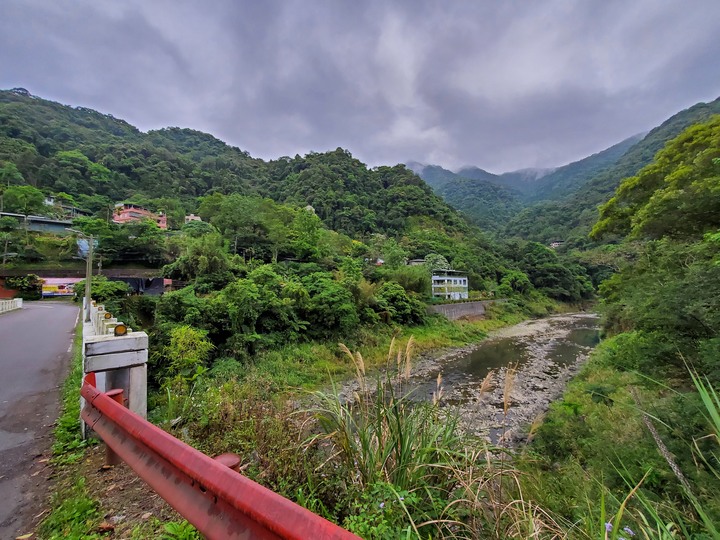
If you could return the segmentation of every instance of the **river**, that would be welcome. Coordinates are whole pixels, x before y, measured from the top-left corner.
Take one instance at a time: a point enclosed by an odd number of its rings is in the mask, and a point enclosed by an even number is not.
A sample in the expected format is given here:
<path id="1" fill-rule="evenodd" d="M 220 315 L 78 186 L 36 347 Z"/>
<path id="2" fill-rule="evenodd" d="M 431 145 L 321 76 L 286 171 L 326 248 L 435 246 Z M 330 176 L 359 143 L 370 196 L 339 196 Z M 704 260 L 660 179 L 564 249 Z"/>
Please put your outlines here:
<path id="1" fill-rule="evenodd" d="M 412 395 L 415 400 L 429 400 L 437 390 L 437 375 L 442 374 L 442 404 L 458 407 L 463 429 L 467 432 L 487 439 L 493 442 L 503 441 L 511 444 L 525 439 L 528 426 L 546 410 L 551 402 L 561 396 L 567 382 L 579 369 L 591 350 L 599 341 L 599 320 L 595 314 L 578 313 L 560 315 L 526 322 L 494 332 L 485 340 L 474 346 L 457 350 L 423 362 L 412 375 L 408 386 L 414 389 Z M 513 368 L 508 413 L 504 415 L 505 395 L 505 383 L 509 368 Z"/>

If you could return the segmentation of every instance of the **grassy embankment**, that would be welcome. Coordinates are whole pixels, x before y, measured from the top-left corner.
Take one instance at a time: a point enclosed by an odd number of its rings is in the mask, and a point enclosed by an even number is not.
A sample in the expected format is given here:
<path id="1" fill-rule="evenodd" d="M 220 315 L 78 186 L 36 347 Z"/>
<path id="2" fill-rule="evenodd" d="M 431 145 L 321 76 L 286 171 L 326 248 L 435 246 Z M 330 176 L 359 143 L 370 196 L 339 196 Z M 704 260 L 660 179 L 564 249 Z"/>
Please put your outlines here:
<path id="1" fill-rule="evenodd" d="M 562 399 L 553 404 L 534 441 L 520 462 L 527 481 L 525 485 L 526 494 L 558 518 L 576 525 L 567 531 L 570 538 L 631 538 L 628 530 L 645 539 L 695 538 L 719 538 L 720 500 L 717 495 L 720 484 L 719 450 L 720 446 L 720 402 L 709 381 L 696 375 L 692 367 L 666 371 L 666 377 L 648 377 L 636 369 L 622 369 L 632 355 L 647 355 L 653 343 L 639 343 L 636 334 L 625 333 L 611 337 L 600 344 L 580 373 L 569 384 Z M 686 437 L 687 431 L 701 433 L 702 437 Z"/>
<path id="2" fill-rule="evenodd" d="M 100 494 L 93 491 L 89 486 L 83 472 L 88 449 L 96 444 L 95 439 L 85 440 L 81 438 L 79 419 L 80 409 L 79 391 L 82 379 L 82 321 L 77 326 L 72 350 L 70 371 L 63 385 L 61 396 L 61 412 L 54 430 L 54 437 L 52 465 L 55 469 L 53 491 L 49 501 L 49 514 L 45 516 L 36 533 L 39 539 L 45 540 L 105 538 L 107 535 L 101 531 L 101 525 L 105 514 Z M 170 522 L 164 524 L 154 518 L 132 526 L 130 533 L 132 540 L 144 540 L 148 538 L 191 539 L 196 537 L 186 524 Z"/>

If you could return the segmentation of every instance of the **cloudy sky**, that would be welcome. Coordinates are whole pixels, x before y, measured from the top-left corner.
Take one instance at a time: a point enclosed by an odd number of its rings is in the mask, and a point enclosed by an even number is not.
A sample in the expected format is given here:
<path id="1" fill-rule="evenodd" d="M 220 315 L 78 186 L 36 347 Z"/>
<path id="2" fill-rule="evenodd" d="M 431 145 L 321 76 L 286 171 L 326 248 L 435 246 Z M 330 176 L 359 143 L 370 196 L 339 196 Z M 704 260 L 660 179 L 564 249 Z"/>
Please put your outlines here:
<path id="1" fill-rule="evenodd" d="M 684 107 L 720 96 L 720 0 L 404 0 L 286 0 L 0 0 L 0 88 L 25 87 L 33 94 L 67 104 L 87 106 L 124 119 L 144 130 L 176 125 L 203 130 L 264 159 L 344 147 L 371 166 L 414 160 L 453 168 L 470 163 L 495 172 L 563 164 L 598 151 L 629 136 L 650 129 Z"/>

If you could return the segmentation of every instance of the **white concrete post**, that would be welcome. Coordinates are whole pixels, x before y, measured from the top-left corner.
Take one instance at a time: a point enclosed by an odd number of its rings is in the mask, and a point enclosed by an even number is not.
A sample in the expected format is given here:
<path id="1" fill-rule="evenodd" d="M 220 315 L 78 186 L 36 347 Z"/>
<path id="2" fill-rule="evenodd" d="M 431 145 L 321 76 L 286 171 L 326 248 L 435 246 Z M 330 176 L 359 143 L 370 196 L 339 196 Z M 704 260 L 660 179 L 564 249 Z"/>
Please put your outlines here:
<path id="1" fill-rule="evenodd" d="M 106 312 L 101 304 L 89 307 L 90 320 L 83 323 L 83 373 L 95 373 L 97 389 L 104 392 L 117 388 L 123 388 L 126 406 L 132 411 L 144 418 L 147 418 L 147 379 L 148 337 L 145 332 L 130 332 L 121 336 L 114 336 L 114 329 L 119 323 L 115 317 L 105 319 Z M 82 431 L 84 437 L 86 426 L 82 421 Z M 81 398 L 81 409 L 84 405 L 84 399 Z"/>

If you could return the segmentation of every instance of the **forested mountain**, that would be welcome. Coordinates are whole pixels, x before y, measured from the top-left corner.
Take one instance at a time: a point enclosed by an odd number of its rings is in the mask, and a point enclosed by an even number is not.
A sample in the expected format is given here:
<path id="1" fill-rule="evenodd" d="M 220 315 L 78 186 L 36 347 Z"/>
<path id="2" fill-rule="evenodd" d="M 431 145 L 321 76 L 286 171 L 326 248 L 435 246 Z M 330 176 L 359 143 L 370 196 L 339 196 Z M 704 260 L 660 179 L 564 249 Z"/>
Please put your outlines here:
<path id="1" fill-rule="evenodd" d="M 410 168 L 428 184 L 434 190 L 438 190 L 446 185 L 459 180 L 465 179 L 467 177 L 462 177 L 456 173 L 437 165 L 424 165 L 416 163 L 408 164 L 406 165 Z"/>
<path id="2" fill-rule="evenodd" d="M 523 208 L 520 192 L 501 185 L 499 176 L 477 168 L 466 168 L 457 173 L 448 170 L 436 165 L 422 165 L 415 163 L 409 165 L 434 191 L 453 207 L 459 210 L 472 222 L 487 231 L 496 231 L 502 227 Z M 462 171 L 466 172 L 469 176 L 460 176 Z"/>
<path id="3" fill-rule="evenodd" d="M 474 223 L 487 230 L 497 231 L 501 229 L 524 208 L 538 201 L 566 198 L 579 189 L 598 173 L 611 166 L 631 147 L 642 137 L 635 136 L 596 154 L 556 169 L 527 169 L 495 175 L 477 167 L 464 167 L 455 173 L 436 165 L 428 165 L 412 164 L 413 169 L 432 187 L 434 191 L 454 207 L 461 211 Z"/>
<path id="4" fill-rule="evenodd" d="M 174 197 L 190 209 L 196 197 L 215 192 L 254 194 L 297 205 L 311 205 L 329 227 L 348 234 L 399 233 L 407 227 L 409 218 L 435 220 L 452 229 L 466 226 L 453 210 L 435 196 L 423 181 L 403 166 L 369 169 L 344 150 L 292 158 L 283 158 L 266 163 L 207 134 L 188 129 L 170 128 L 143 133 L 125 122 L 89 109 L 69 107 L 34 97 L 23 91 L 0 91 L 0 160 L 14 164 L 25 182 L 46 191 L 71 193 L 79 206 L 95 211 L 116 201 L 152 199 L 150 206 L 169 211 L 167 199 Z"/>
<path id="5" fill-rule="evenodd" d="M 484 170 L 478 167 L 470 166 L 468 167 L 464 167 L 458 170 L 456 174 L 460 177 L 475 180 L 492 182 L 500 184 L 501 183 L 499 175 L 494 174 Z"/>
<path id="6" fill-rule="evenodd" d="M 268 263 L 286 259 L 337 270 L 345 257 L 385 260 L 385 268 L 401 268 L 407 259 L 438 255 L 454 268 L 468 273 L 472 289 L 491 292 L 504 283 L 507 291 L 524 294 L 536 288 L 563 300 L 577 300 L 590 294 L 584 270 L 576 265 L 559 272 L 562 263 L 550 249 L 537 257 L 537 245 L 520 245 L 513 254 L 533 253 L 532 263 L 518 262 L 439 197 L 422 179 L 403 165 L 369 168 L 343 149 L 264 162 L 207 134 L 187 129 L 169 128 L 143 133 L 123 121 L 87 109 L 69 107 L 37 98 L 22 90 L 0 91 L 0 175 L 6 211 L 50 212 L 43 204 L 43 195 L 52 194 L 70 204 L 94 212 L 94 217 L 77 225 L 101 239 L 100 251 L 106 263 L 138 261 L 152 266 L 171 261 L 177 255 L 150 223 L 121 227 L 108 222 L 113 203 L 124 200 L 167 213 L 170 229 L 181 229 L 185 213 L 198 212 L 220 235 L 231 257 L 236 255 Z M 514 193 L 490 184 L 480 187 L 467 185 L 477 198 L 486 193 L 494 202 L 486 206 L 494 222 L 502 222 L 514 210 Z M 197 261 L 183 259 L 168 272 L 188 279 L 198 273 L 196 265 L 215 267 L 215 257 L 204 255 Z M 22 240 L 12 237 L 20 258 L 29 261 L 43 260 L 44 254 Z M 218 280 L 202 286 L 212 288 L 228 281 L 227 272 L 210 272 Z M 415 290 L 406 277 L 394 277 Z M 200 251 L 213 248 L 208 242 Z M 503 211 L 496 199 L 509 209 Z"/>
<path id="7" fill-rule="evenodd" d="M 524 193 L 524 199 L 528 202 L 534 202 L 544 200 L 555 200 L 565 198 L 579 189 L 599 173 L 613 165 L 634 145 L 642 139 L 643 135 L 635 135 L 607 149 L 575 162 L 562 166 L 543 176 L 536 181 L 528 185 Z"/>
<path id="8" fill-rule="evenodd" d="M 515 171 L 499 174 L 497 182 L 504 186 L 515 189 L 524 195 L 533 192 L 542 180 L 543 178 L 552 173 L 555 169 L 539 168 L 528 168 Z"/>
<path id="9" fill-rule="evenodd" d="M 541 202 L 523 210 L 518 216 L 509 223 L 505 231 L 506 236 L 517 236 L 542 242 L 557 240 L 568 240 L 580 244 L 585 242 L 590 229 L 597 218 L 597 207 L 608 200 L 623 179 L 634 175 L 644 166 L 650 163 L 656 154 L 665 144 L 691 125 L 705 121 L 715 114 L 720 114 L 720 98 L 708 103 L 700 103 L 674 115 L 659 126 L 650 131 L 644 138 L 633 146 L 612 166 L 596 175 L 571 196 L 561 200 L 550 202 Z"/>
<path id="10" fill-rule="evenodd" d="M 461 211 L 473 222 L 485 230 L 496 231 L 502 229 L 507 222 L 521 211 L 523 207 L 519 192 L 491 182 L 460 178 L 446 184 L 439 188 L 435 188 L 435 192 L 451 205 Z"/>
<path id="11" fill-rule="evenodd" d="M 173 128 L 143 133 L 124 121 L 83 107 L 73 108 L 16 91 L 1 91 L 0 96 L 0 160 L 13 163 L 27 184 L 49 191 L 72 193 L 80 206 L 95 211 L 112 202 L 138 195 L 152 198 L 175 197 L 184 200 L 215 190 L 227 192 L 244 190 L 250 180 L 261 181 L 266 172 L 262 161 L 250 158 L 248 154 L 225 144 L 209 135 L 194 131 Z"/>
<path id="12" fill-rule="evenodd" d="M 663 145 L 690 125 L 707 120 L 711 115 L 720 113 L 720 98 L 708 103 L 700 103 L 678 113 L 645 135 L 631 137 L 601 152 L 553 170 L 538 170 L 518 171 L 496 175 L 475 167 L 466 167 L 455 173 L 434 165 L 418 166 L 415 170 L 439 194 L 452 205 L 465 213 L 470 220 L 505 237 L 516 237 L 547 243 L 558 240 L 568 241 L 570 245 L 588 244 L 587 234 L 597 217 L 597 207 L 608 200 L 622 179 L 633 175 L 650 162 Z M 494 185 L 514 188 L 510 191 L 497 190 Z M 476 179 L 474 184 L 466 179 Z"/>

